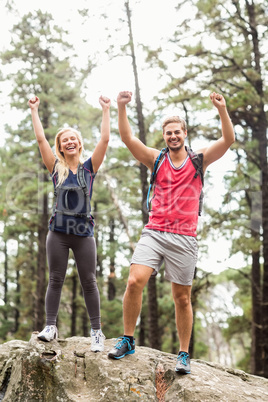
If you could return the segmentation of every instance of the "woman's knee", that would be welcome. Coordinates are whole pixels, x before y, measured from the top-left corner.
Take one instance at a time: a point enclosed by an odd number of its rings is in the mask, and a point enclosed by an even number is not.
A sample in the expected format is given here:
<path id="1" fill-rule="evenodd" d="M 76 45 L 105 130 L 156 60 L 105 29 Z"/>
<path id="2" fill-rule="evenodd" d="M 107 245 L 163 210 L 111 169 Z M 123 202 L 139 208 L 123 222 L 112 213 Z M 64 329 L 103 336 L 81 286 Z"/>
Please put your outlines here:
<path id="1" fill-rule="evenodd" d="M 64 282 L 64 280 L 65 278 L 59 275 L 57 275 L 53 274 L 55 275 L 50 275 L 49 280 L 49 284 L 50 288 L 54 290 L 58 290 L 62 289 Z"/>
<path id="2" fill-rule="evenodd" d="M 95 275 L 91 275 L 85 279 L 80 279 L 80 282 L 84 292 L 93 292 L 98 289 L 97 284 L 96 278 Z"/>

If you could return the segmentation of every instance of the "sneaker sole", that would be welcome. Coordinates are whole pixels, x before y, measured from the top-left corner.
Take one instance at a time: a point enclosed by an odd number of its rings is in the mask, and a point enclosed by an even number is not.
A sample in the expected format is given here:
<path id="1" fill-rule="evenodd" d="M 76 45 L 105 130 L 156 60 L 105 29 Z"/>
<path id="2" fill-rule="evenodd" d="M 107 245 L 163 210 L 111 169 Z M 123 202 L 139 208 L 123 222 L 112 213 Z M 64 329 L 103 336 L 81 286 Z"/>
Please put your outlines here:
<path id="1" fill-rule="evenodd" d="M 55 334 L 54 338 L 48 340 L 48 339 L 43 336 L 38 336 L 37 334 L 37 338 L 45 342 L 49 342 L 53 341 L 53 340 L 58 338 L 57 334 Z"/>
<path id="2" fill-rule="evenodd" d="M 134 354 L 135 352 L 135 350 L 127 352 L 121 356 L 117 356 L 111 355 L 108 354 L 108 357 L 113 359 L 117 359 L 117 360 L 122 358 L 126 356 L 127 355 Z"/>
<path id="3" fill-rule="evenodd" d="M 175 372 L 182 374 L 190 374 L 191 372 L 192 371 L 188 371 L 183 369 L 175 369 Z"/>
<path id="4" fill-rule="evenodd" d="M 56 338 L 54 338 L 50 340 L 49 340 L 42 336 L 40 337 L 36 336 L 39 337 L 37 338 L 45 342 L 49 342 L 53 340 L 54 339 Z"/>
<path id="5" fill-rule="evenodd" d="M 93 352 L 103 352 L 104 350 L 104 348 L 100 349 L 91 349 L 93 348 L 89 349 Z"/>

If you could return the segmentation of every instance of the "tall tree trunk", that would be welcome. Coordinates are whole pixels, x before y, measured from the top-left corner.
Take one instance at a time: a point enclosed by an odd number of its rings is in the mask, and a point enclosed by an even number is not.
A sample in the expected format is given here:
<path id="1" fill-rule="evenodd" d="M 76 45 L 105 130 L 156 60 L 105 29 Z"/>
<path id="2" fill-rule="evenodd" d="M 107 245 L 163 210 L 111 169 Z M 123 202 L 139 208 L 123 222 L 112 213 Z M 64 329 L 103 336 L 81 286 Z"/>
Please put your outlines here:
<path id="1" fill-rule="evenodd" d="M 159 333 L 158 318 L 158 310 L 157 295 L 156 282 L 155 277 L 151 276 L 148 283 L 148 307 L 149 315 L 148 319 L 149 323 L 149 343 L 150 347 L 156 349 L 160 350 L 161 349 L 161 345 Z"/>
<path id="2" fill-rule="evenodd" d="M 197 285 L 199 284 L 194 283 L 192 287 L 191 294 L 191 300 L 193 316 L 193 322 L 191 336 L 189 344 L 189 353 L 192 358 L 194 358 L 194 348 L 195 338 L 194 329 L 196 314 L 197 306 L 198 294 L 201 289 L 202 289 L 202 285 Z M 196 279 L 197 268 L 195 266 L 194 279 Z"/>
<path id="3" fill-rule="evenodd" d="M 262 375 L 262 353 L 259 352 L 262 350 L 262 325 L 261 321 L 262 313 L 261 281 L 260 258 L 260 252 L 259 250 L 252 253 L 252 260 L 251 283 L 252 305 L 252 319 L 251 336 L 252 340 L 251 347 L 251 360 L 250 364 L 251 368 L 251 373 L 257 375 Z"/>
<path id="4" fill-rule="evenodd" d="M 20 311 L 18 307 L 16 307 L 20 305 L 20 285 L 19 280 L 20 282 L 20 277 L 19 270 L 17 270 L 16 275 L 16 291 L 17 295 L 15 301 L 15 305 L 16 305 L 15 309 L 14 324 L 14 332 L 16 333 L 18 331 L 19 327 Z"/>
<path id="5" fill-rule="evenodd" d="M 38 233 L 38 243 L 37 266 L 37 276 L 36 295 L 35 318 L 35 330 L 42 330 L 44 323 L 44 317 L 45 313 L 44 308 L 45 303 L 46 281 L 46 243 L 48 220 L 48 197 L 46 193 L 43 188 L 41 190 L 39 187 L 40 196 L 39 201 L 41 209 L 39 212 L 40 220 L 39 218 Z M 39 176 L 40 183 L 45 184 L 47 181 L 47 174 L 42 166 L 41 174 Z"/>
<path id="6" fill-rule="evenodd" d="M 146 341 L 146 316 L 144 310 L 145 309 L 142 309 L 140 315 L 139 333 L 139 345 L 144 346 Z"/>
<path id="7" fill-rule="evenodd" d="M 76 336 L 76 327 L 77 309 L 77 275 L 75 271 L 76 270 L 73 270 L 73 274 L 71 278 L 72 282 L 72 299 L 71 308 L 72 312 L 71 317 L 71 336 Z"/>
<path id="8" fill-rule="evenodd" d="M 177 337 L 177 331 L 175 327 L 174 331 L 173 329 L 171 335 L 172 341 L 171 352 L 172 354 L 176 354 L 178 353 L 176 345 Z"/>
<path id="9" fill-rule="evenodd" d="M 99 237 L 98 223 L 96 218 L 96 224 L 94 227 L 95 236 L 97 255 L 97 267 L 96 276 L 102 277 L 103 275 L 103 270 L 102 255 L 100 255 L 99 250 L 99 242 L 100 244 Z M 94 205 L 94 211 L 96 216 L 98 216 L 98 204 L 95 200 Z"/>
<path id="10" fill-rule="evenodd" d="M 189 353 L 192 358 L 194 358 L 194 349 L 195 341 L 194 326 L 196 314 L 195 310 L 193 308 L 193 326 L 190 340 L 189 347 Z"/>
<path id="11" fill-rule="evenodd" d="M 146 146 L 146 138 L 145 125 L 142 106 L 138 76 L 132 29 L 131 18 L 131 12 L 129 6 L 129 1 L 126 1 L 125 4 L 128 23 L 131 54 L 135 84 L 136 104 L 136 108 L 138 120 L 139 138 Z M 160 349 L 160 343 L 158 319 L 157 310 L 158 310 L 156 292 L 156 278 L 152 276 L 148 282 L 148 309 L 149 331 L 149 341 L 152 348 Z M 142 164 L 140 166 L 140 174 L 142 194 L 142 218 L 144 226 L 148 221 L 148 212 L 146 207 L 146 203 L 148 188 L 147 167 Z M 141 337 L 139 340 L 141 345 L 143 340 Z M 141 314 L 141 320 L 142 320 L 145 314 Z M 141 321 L 141 326 L 145 325 Z"/>
<path id="12" fill-rule="evenodd" d="M 128 241 L 130 245 L 130 249 L 134 252 L 135 248 L 133 241 L 132 242 L 130 232 L 129 230 L 128 223 L 124 216 L 124 214 L 121 207 L 118 199 L 116 195 L 114 190 L 109 183 L 110 183 L 111 179 L 105 172 L 104 174 L 103 174 L 107 182 L 107 186 L 114 205 L 118 213 L 119 219 L 124 228 L 126 234 L 128 238 Z"/>
<path id="13" fill-rule="evenodd" d="M 18 330 L 19 328 L 20 308 L 19 310 L 20 302 L 20 289 L 21 291 L 20 284 L 20 269 L 17 265 L 16 270 L 16 289 L 15 308 L 15 315 L 14 320 L 15 318 L 14 327 L 14 332 L 15 334 Z M 19 249 L 19 243 L 18 245 L 18 251 Z"/>
<path id="14" fill-rule="evenodd" d="M 115 251 L 114 236 L 115 224 L 114 219 L 110 219 L 110 239 L 109 237 L 110 244 L 110 273 L 108 279 L 108 300 L 114 300 L 115 296 L 116 296 L 115 279 Z"/>
<path id="15" fill-rule="evenodd" d="M 268 179 L 267 156 L 267 139 L 266 134 L 267 122 L 264 110 L 263 111 L 263 121 L 261 125 L 261 137 L 259 141 L 260 147 L 260 157 L 262 177 L 262 230 L 263 228 L 262 236 L 263 240 L 262 244 L 263 248 L 263 277 L 262 284 L 263 282 L 262 295 L 263 298 L 262 303 L 262 324 L 263 332 L 262 330 L 263 352 L 263 376 L 268 379 Z"/>
<path id="16" fill-rule="evenodd" d="M 89 335 L 89 320 L 87 310 L 86 308 L 83 308 L 82 317 L 82 332 L 84 337 L 88 337 Z M 83 295 L 83 292 L 81 286 L 81 293 L 79 294 Z"/>
<path id="17" fill-rule="evenodd" d="M 263 103 L 261 101 L 259 107 L 260 112 L 258 116 L 258 120 L 253 128 L 254 136 L 258 141 L 259 145 L 259 164 L 261 171 L 261 199 L 262 233 L 261 235 L 262 239 L 263 261 L 263 274 L 262 281 L 260 280 L 262 283 L 262 299 L 261 318 L 257 317 L 261 322 L 262 331 L 255 331 L 255 343 L 252 345 L 257 348 L 252 352 L 256 359 L 255 364 L 252 363 L 255 368 L 254 374 L 261 375 L 268 378 L 268 175 L 267 152 L 267 121 Z M 258 308 L 260 309 L 259 301 L 252 294 L 252 301 L 258 305 L 252 307 L 255 314 Z M 256 88 L 259 88 L 259 93 L 261 96 L 263 92 L 259 82 L 256 83 Z M 257 262 L 253 268 L 254 270 L 256 265 L 257 272 L 253 272 L 254 277 L 259 275 L 258 271 Z M 260 358 L 258 354 L 262 355 L 262 364 L 260 368 Z M 258 348 L 262 345 L 261 349 Z"/>
<path id="18" fill-rule="evenodd" d="M 257 138 L 259 143 L 260 169 L 261 167 L 262 183 L 261 189 L 262 193 L 262 234 L 263 261 L 263 266 L 262 313 L 262 337 L 263 347 L 262 351 L 263 359 L 263 376 L 268 378 L 268 175 L 267 152 L 267 121 L 264 103 L 264 84 L 262 78 L 261 60 L 260 41 L 258 35 L 258 28 L 256 20 L 256 6 L 254 2 L 250 2 L 246 1 L 246 6 L 249 18 L 250 26 L 250 32 L 252 39 L 255 68 L 256 72 L 258 75 L 255 81 L 254 86 L 259 96 L 259 101 L 256 109 L 259 113 L 252 126 L 255 138 Z M 255 356 L 258 352 L 256 349 Z M 256 345 L 260 345 L 259 341 Z M 257 369 L 257 361 L 255 366 Z"/>
<path id="19" fill-rule="evenodd" d="M 8 259 L 7 244 L 7 240 L 4 240 L 4 302 L 5 308 L 3 312 L 4 319 L 7 321 L 8 317 L 7 311 L 8 297 Z"/>

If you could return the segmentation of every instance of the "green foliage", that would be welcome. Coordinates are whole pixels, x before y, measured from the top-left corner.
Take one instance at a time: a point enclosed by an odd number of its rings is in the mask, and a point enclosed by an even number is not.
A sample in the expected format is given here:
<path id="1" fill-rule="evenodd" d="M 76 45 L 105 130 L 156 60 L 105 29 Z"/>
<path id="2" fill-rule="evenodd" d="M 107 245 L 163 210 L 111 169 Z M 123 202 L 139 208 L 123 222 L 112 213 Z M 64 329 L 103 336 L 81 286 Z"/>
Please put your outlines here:
<path id="1" fill-rule="evenodd" d="M 116 338 L 123 335 L 123 329 L 122 306 L 122 300 L 117 298 L 113 300 L 109 301 L 105 296 L 101 300 L 101 306 L 102 328 L 103 332 L 107 338 Z"/>
<path id="2" fill-rule="evenodd" d="M 162 149 L 161 114 L 166 107 L 171 106 L 186 116 L 189 144 L 197 139 L 212 140 L 219 138 L 218 118 L 211 111 L 209 92 L 214 90 L 223 93 L 236 130 L 237 143 L 232 146 L 237 163 L 233 172 L 228 172 L 223 180 L 226 190 L 222 206 L 217 211 L 208 208 L 198 248 L 207 253 L 207 236 L 224 236 L 232 241 L 231 254 L 241 251 L 247 259 L 253 251 L 262 250 L 262 241 L 258 197 L 261 190 L 260 175 L 260 153 L 257 131 L 260 126 L 260 115 L 267 100 L 267 85 L 264 80 L 267 56 L 256 52 L 256 43 L 265 48 L 267 20 L 263 2 L 255 1 L 248 8 L 246 3 L 216 0 L 192 1 L 192 16 L 180 12 L 186 2 L 178 1 L 178 16 L 180 20 L 177 30 L 167 44 L 156 49 L 143 46 L 147 66 L 157 68 L 160 76 L 167 76 L 167 84 L 155 98 L 156 111 L 146 111 L 147 145 Z M 65 39 L 65 31 L 55 25 L 50 14 L 37 11 L 26 15 L 14 26 L 10 48 L 0 56 L 8 75 L 1 71 L 1 79 L 7 79 L 12 85 L 10 96 L 14 108 L 24 114 L 16 128 L 12 125 L 7 126 L 5 146 L 0 150 L 0 169 L 1 196 L 0 209 L 2 238 L 10 248 L 14 243 L 17 254 L 7 259 L 9 273 L 5 279 L 1 269 L 1 279 L 8 284 L 7 303 L 0 309 L 1 323 L 0 339 L 14 338 L 27 339 L 34 328 L 37 274 L 37 261 L 39 249 L 38 234 L 42 212 L 49 214 L 52 200 L 52 186 L 47 175 L 43 175 L 40 156 L 33 134 L 27 104 L 28 93 L 36 93 L 41 99 L 40 114 L 48 140 L 52 146 L 56 130 L 65 124 L 78 128 L 84 136 L 86 155 L 90 155 L 99 137 L 101 111 L 88 105 L 82 95 L 83 80 L 94 64 L 89 62 L 88 69 L 79 71 L 73 67 L 74 51 Z M 98 284 L 100 289 L 103 330 L 107 338 L 122 335 L 122 300 L 129 270 L 125 266 L 130 259 L 133 244 L 137 241 L 142 227 L 140 206 L 141 200 L 139 165 L 119 139 L 117 129 L 113 129 L 111 141 L 105 162 L 95 180 L 92 205 L 96 223 L 95 232 L 98 255 Z M 236 271 L 229 271 L 209 278 L 209 287 L 203 286 L 207 278 L 197 278 L 197 289 L 195 301 L 195 358 L 220 359 L 215 348 L 218 336 L 225 350 L 230 349 L 234 364 L 244 370 L 249 371 L 250 328 L 252 304 L 249 281 L 250 267 Z M 159 321 L 163 350 L 169 352 L 178 348 L 174 316 L 174 306 L 169 285 L 160 274 L 158 279 Z M 61 336 L 70 336 L 72 265 L 69 265 L 58 319 Z M 107 301 L 107 278 L 111 271 L 114 256 L 116 296 L 114 300 Z M 75 300 L 78 313 L 77 322 L 77 334 L 82 335 L 82 319 L 85 309 L 83 296 L 79 291 Z M 232 307 L 240 307 L 239 314 L 224 304 L 219 290 L 226 289 L 232 294 Z M 257 38 L 252 39 L 255 32 L 249 15 L 250 9 L 255 12 Z M 130 120 L 135 135 L 137 130 L 136 117 L 130 108 Z M 40 200 L 45 195 L 48 199 L 48 211 L 42 211 Z M 143 311 L 147 316 L 147 289 L 144 290 Z M 118 41 L 113 47 L 122 56 L 122 42 Z M 117 127 L 117 115 L 112 109 L 112 127 Z M 111 241 L 111 221 L 115 224 L 114 237 Z M 168 60 L 166 49 L 173 55 L 173 60 Z M 89 10 L 82 10 L 85 18 Z M 4 299 L 3 286 L 0 295 Z M 146 335 L 149 328 L 145 322 Z M 15 317 L 19 309 L 19 319 Z M 109 43 L 115 39 L 110 36 Z"/>
<path id="3" fill-rule="evenodd" d="M 160 332 L 162 335 L 162 350 L 171 353 L 174 349 L 178 351 L 179 345 L 176 328 L 175 317 L 175 310 L 174 303 L 171 290 L 171 286 L 170 282 L 165 281 L 160 277 L 157 282 L 158 298 L 158 304 L 159 322 Z M 175 334 L 176 341 L 174 344 L 174 335 Z M 164 274 L 161 272 L 161 276 Z"/>
<path id="4" fill-rule="evenodd" d="M 208 351 L 209 347 L 206 339 L 207 335 L 207 333 L 206 329 L 202 324 L 201 320 L 199 317 L 195 317 L 194 328 L 195 337 L 194 348 L 194 358 L 197 359 L 204 359 L 208 357 Z"/>

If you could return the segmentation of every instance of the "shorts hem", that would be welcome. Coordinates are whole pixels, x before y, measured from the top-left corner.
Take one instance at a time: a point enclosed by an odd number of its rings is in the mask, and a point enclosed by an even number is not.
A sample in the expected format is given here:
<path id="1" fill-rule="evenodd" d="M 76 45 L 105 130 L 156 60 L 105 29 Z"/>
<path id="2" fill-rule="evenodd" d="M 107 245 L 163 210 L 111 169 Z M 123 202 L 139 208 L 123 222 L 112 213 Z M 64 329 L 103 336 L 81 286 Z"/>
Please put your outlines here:
<path id="1" fill-rule="evenodd" d="M 186 284 L 181 282 L 182 281 L 177 280 L 173 278 L 172 279 L 169 277 L 165 275 L 165 279 L 170 282 L 173 283 L 174 283 L 184 286 L 192 286 L 193 282 L 193 280 L 189 283 Z"/>
<path id="2" fill-rule="evenodd" d="M 130 266 L 134 264 L 136 265 L 140 265 L 145 266 L 153 270 L 154 271 L 153 275 L 155 272 L 155 276 L 159 271 L 157 269 L 145 263 L 135 262 L 136 261 L 131 261 L 130 264 Z"/>

